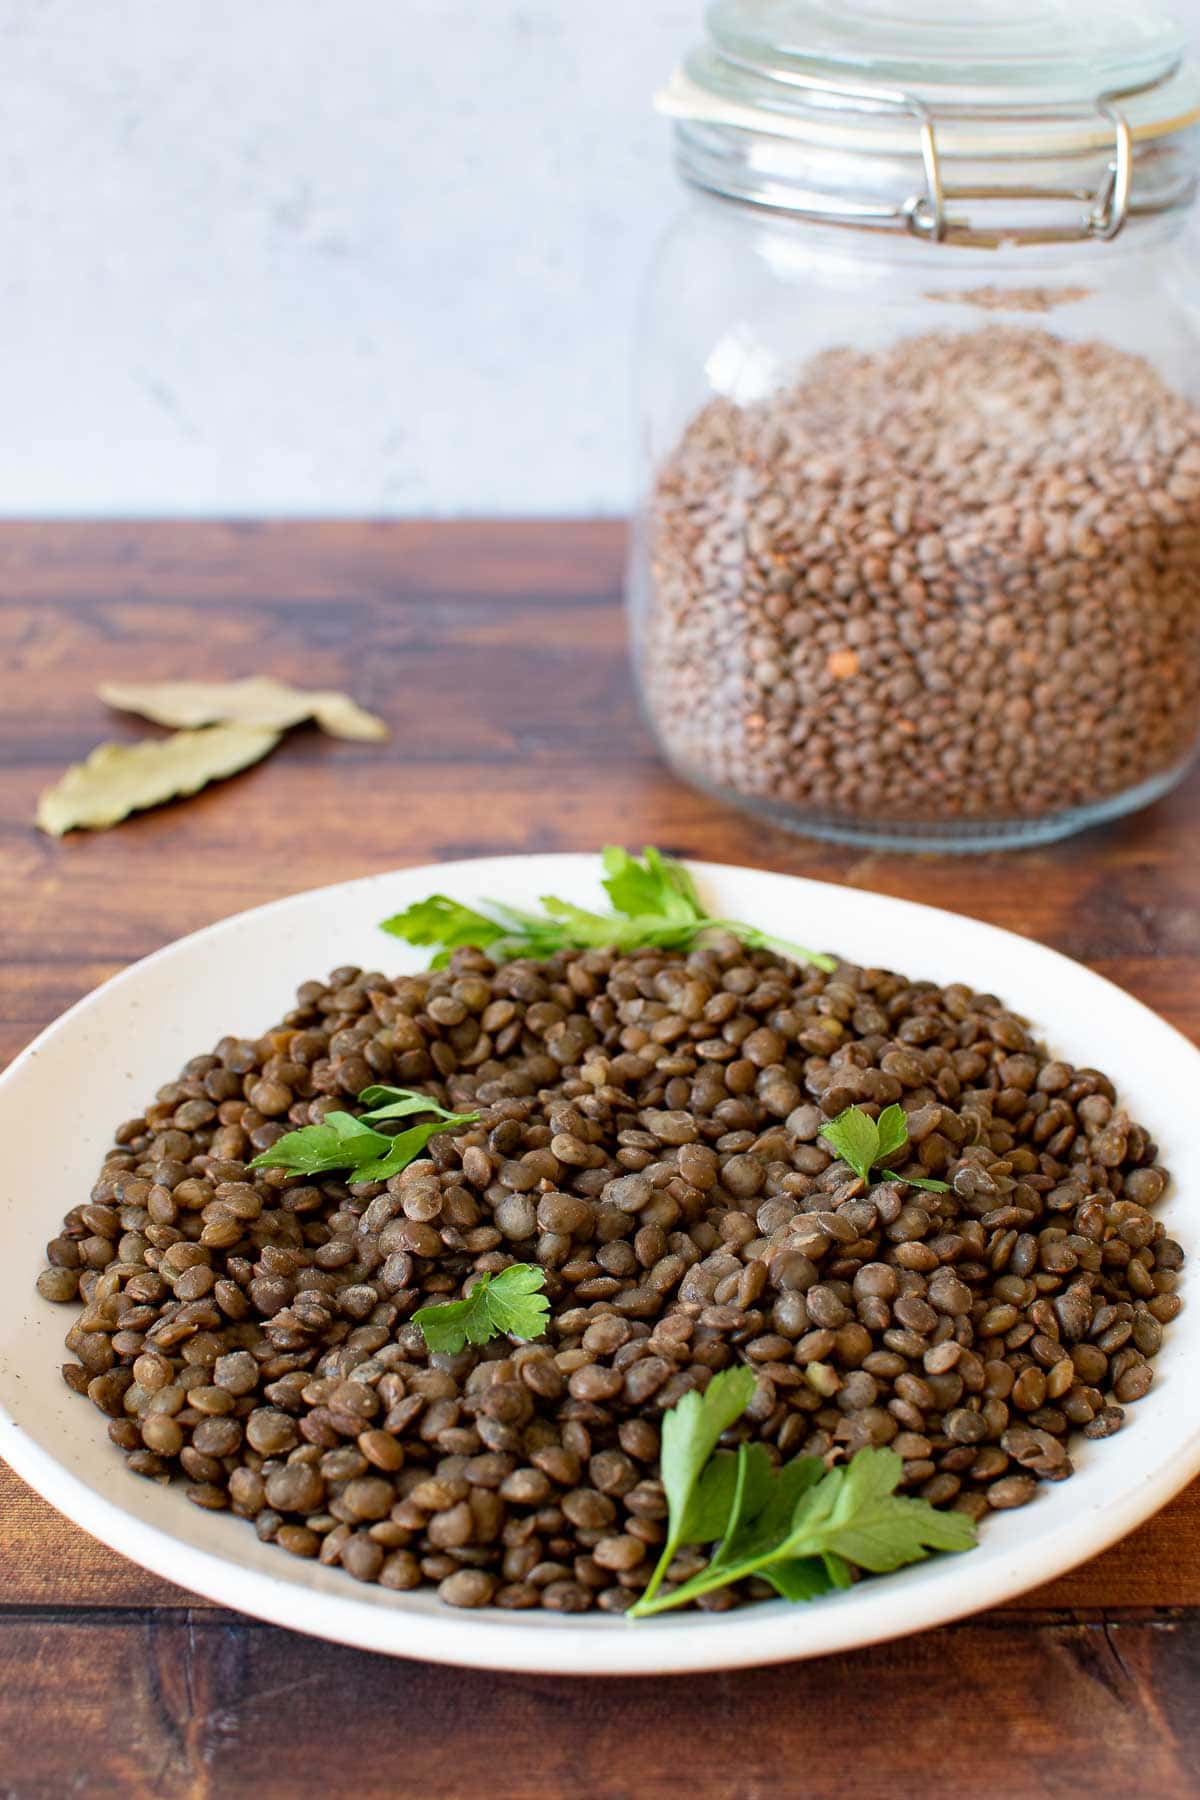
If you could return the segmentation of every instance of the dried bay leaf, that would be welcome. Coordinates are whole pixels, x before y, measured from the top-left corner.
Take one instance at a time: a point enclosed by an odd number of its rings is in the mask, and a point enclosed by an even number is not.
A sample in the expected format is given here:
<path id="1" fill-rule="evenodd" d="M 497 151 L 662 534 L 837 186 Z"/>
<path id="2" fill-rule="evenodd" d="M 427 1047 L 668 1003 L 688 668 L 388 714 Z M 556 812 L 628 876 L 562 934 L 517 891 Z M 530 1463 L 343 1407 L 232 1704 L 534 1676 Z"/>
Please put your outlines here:
<path id="1" fill-rule="evenodd" d="M 328 734 L 348 739 L 377 740 L 388 736 L 388 726 L 345 694 L 331 690 L 301 690 L 267 677 L 253 677 L 229 682 L 173 681 L 104 684 L 99 690 L 100 698 L 115 708 L 136 713 L 156 723 L 173 728 L 194 727 L 216 723 L 238 723 L 281 731 L 312 718 Z"/>
<path id="2" fill-rule="evenodd" d="M 114 825 L 131 813 L 194 793 L 211 781 L 227 777 L 262 759 L 281 740 L 279 731 L 237 723 L 180 731 L 166 740 L 102 744 L 81 764 L 72 765 L 61 779 L 40 796 L 36 818 L 40 829 L 56 837 L 76 828 L 102 829 Z"/>

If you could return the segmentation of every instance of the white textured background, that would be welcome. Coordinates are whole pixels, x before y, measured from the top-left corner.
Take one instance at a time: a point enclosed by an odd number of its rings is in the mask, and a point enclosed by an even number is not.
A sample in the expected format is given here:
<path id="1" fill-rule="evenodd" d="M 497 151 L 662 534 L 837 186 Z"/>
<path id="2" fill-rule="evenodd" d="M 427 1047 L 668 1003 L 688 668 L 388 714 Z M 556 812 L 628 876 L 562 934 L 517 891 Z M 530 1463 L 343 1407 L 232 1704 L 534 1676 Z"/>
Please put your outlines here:
<path id="1" fill-rule="evenodd" d="M 0 514 L 548 514 L 622 511 L 629 489 L 628 347 L 635 296 L 655 235 L 678 203 L 666 128 L 649 110 L 652 92 L 699 29 L 698 0 L 85 0 L 0 0 Z"/>

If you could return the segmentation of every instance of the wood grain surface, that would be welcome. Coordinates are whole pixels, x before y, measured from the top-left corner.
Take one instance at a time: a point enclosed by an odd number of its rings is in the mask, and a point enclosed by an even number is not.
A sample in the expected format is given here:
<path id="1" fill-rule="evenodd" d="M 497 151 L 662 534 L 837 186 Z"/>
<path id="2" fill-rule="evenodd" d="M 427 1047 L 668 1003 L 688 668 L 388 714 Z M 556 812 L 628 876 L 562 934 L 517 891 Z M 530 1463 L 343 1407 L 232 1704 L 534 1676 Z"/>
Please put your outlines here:
<path id="1" fill-rule="evenodd" d="M 304 888 L 409 863 L 491 852 L 592 849 L 610 838 L 829 879 L 954 908 L 1039 939 L 1090 964 L 1200 1039 L 1200 780 L 1134 819 L 1050 849 L 973 858 L 873 855 L 790 837 L 683 789 L 660 765 L 634 705 L 619 605 L 622 533 L 603 524 L 346 525 L 3 525 L 0 535 L 0 1063 L 65 1007 L 133 959 L 231 912 Z M 1018 1603 L 966 1624 L 851 1656 L 707 1679 L 579 1683 L 443 1671 L 331 1647 L 222 1613 L 102 1549 L 0 1468 L 0 1797 L 361 1794 L 666 1797 L 684 1782 L 698 1795 L 906 1796 L 936 1789 L 982 1795 L 1200 1795 L 1200 1486 L 1115 1549 Z M 386 745 L 340 743 L 303 729 L 266 763 L 193 799 L 99 834 L 49 841 L 30 824 L 39 790 L 98 742 L 152 729 L 107 711 L 93 694 L 103 679 L 257 674 L 350 690 L 392 726 Z"/>

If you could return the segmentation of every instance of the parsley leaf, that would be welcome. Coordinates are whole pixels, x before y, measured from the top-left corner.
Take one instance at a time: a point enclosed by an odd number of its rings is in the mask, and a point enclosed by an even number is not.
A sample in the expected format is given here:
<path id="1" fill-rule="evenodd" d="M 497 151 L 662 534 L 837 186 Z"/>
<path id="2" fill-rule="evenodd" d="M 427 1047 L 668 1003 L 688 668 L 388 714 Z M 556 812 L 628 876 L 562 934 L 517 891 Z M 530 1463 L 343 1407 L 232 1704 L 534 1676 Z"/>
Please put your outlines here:
<path id="1" fill-rule="evenodd" d="M 829 1592 L 835 1585 L 824 1559 L 812 1557 L 778 1560 L 761 1570 L 761 1577 L 770 1583 L 781 1597 L 793 1603 L 812 1601 Z"/>
<path id="2" fill-rule="evenodd" d="M 485 948 L 505 935 L 505 927 L 484 914 L 440 894 L 434 894 L 408 908 L 382 924 L 384 929 L 416 946 L 439 946 L 443 955 L 454 948 L 467 945 Z"/>
<path id="3" fill-rule="evenodd" d="M 387 1096 L 385 1104 L 359 1118 L 343 1111 L 330 1112 L 321 1123 L 287 1133 L 248 1164 L 250 1168 L 282 1168 L 291 1173 L 309 1175 L 345 1170 L 354 1182 L 383 1181 L 400 1172 L 418 1156 L 432 1137 L 476 1123 L 479 1113 L 451 1114 L 429 1097 L 408 1090 L 374 1085 L 361 1091 L 360 1102 Z M 418 1125 L 394 1137 L 375 1130 L 369 1121 L 407 1116 L 416 1112 L 434 1112 L 436 1119 Z"/>
<path id="4" fill-rule="evenodd" d="M 304 1127 L 284 1135 L 275 1144 L 250 1162 L 249 1168 L 281 1167 L 298 1174 L 314 1174 L 339 1169 L 357 1169 L 360 1164 L 375 1159 L 383 1148 L 390 1147 L 389 1141 L 344 1111 L 327 1114 L 322 1124 Z"/>
<path id="5" fill-rule="evenodd" d="M 739 1473 L 739 1460 L 737 1452 L 717 1451 L 710 1458 L 694 1488 L 685 1510 L 680 1543 L 708 1543 L 720 1538 L 725 1530 L 734 1502 Z"/>
<path id="6" fill-rule="evenodd" d="M 903 1183 L 928 1192 L 949 1192 L 948 1184 L 936 1178 L 928 1177 L 919 1177 L 902 1174 L 890 1169 L 884 1168 L 878 1172 L 886 1179 Z"/>
<path id="7" fill-rule="evenodd" d="M 804 1494 L 821 1480 L 825 1471 L 820 1458 L 800 1456 L 776 1470 L 772 1467 L 764 1446 L 745 1446 L 746 1477 L 727 1524 L 723 1540 L 713 1560 L 714 1566 L 753 1559 L 772 1548 L 787 1530 L 796 1507 Z M 756 1472 L 753 1467 L 755 1457 L 761 1458 L 762 1468 Z"/>
<path id="8" fill-rule="evenodd" d="M 799 963 L 809 962 L 830 973 L 836 967 L 834 960 L 740 922 L 710 917 L 705 911 L 691 876 L 683 865 L 650 846 L 645 848 L 640 859 L 620 847 L 610 846 L 603 851 L 604 885 L 615 910 L 610 913 L 595 912 L 554 896 L 542 896 L 542 915 L 494 902 L 484 902 L 482 909 L 465 906 L 442 895 L 434 895 L 383 921 L 380 928 L 414 945 L 438 947 L 431 966 L 445 966 L 453 949 L 469 944 L 486 950 L 497 960 L 525 957 L 543 960 L 564 949 L 613 948 L 625 952 L 648 946 L 686 950 L 703 932 L 719 929 L 733 934 L 750 948 L 766 949 Z"/>
<path id="9" fill-rule="evenodd" d="M 644 848 L 641 862 L 621 847 L 609 846 L 602 851 L 602 863 L 605 873 L 602 884 L 616 911 L 628 917 L 657 916 L 685 925 L 705 921 L 705 914 L 691 876 L 683 865 L 652 847 Z"/>
<path id="10" fill-rule="evenodd" d="M 373 1125 L 379 1122 L 424 1113 L 431 1113 L 446 1121 L 459 1116 L 447 1110 L 429 1096 L 413 1090 L 375 1083 L 361 1091 L 358 1097 L 360 1103 L 369 1109 L 360 1116 L 363 1122 Z"/>
<path id="11" fill-rule="evenodd" d="M 876 1122 L 860 1107 L 852 1105 L 822 1127 L 820 1134 L 863 1182 L 869 1185 L 873 1168 L 890 1158 L 908 1142 L 907 1120 L 902 1108 L 895 1104 L 882 1110 Z M 888 1167 L 878 1167 L 878 1175 L 930 1192 L 948 1192 L 948 1184 L 936 1178 L 902 1174 Z"/>
<path id="12" fill-rule="evenodd" d="M 907 1118 L 902 1108 L 896 1104 L 891 1104 L 881 1111 L 876 1122 L 877 1147 L 874 1161 L 882 1162 L 890 1158 L 908 1142 Z"/>
<path id="13" fill-rule="evenodd" d="M 854 1568 L 881 1574 L 925 1558 L 931 1550 L 963 1551 L 976 1542 L 975 1523 L 963 1513 L 938 1511 L 926 1501 L 895 1495 L 904 1465 L 894 1451 L 864 1447 L 846 1465 L 826 1471 L 820 1458 L 801 1456 L 775 1470 L 763 1444 L 742 1444 L 735 1455 L 719 1451 L 698 1471 L 696 1460 L 705 1443 L 715 1444 L 712 1425 L 728 1426 L 739 1391 L 732 1383 L 736 1369 L 714 1379 L 705 1397 L 689 1395 L 663 1419 L 662 1478 L 669 1504 L 668 1539 L 653 1578 L 627 1616 L 636 1618 L 683 1606 L 709 1592 L 757 1574 L 790 1601 L 805 1601 L 851 1585 Z M 708 1564 L 697 1575 L 664 1594 L 658 1592 L 667 1566 L 681 1543 L 707 1541 L 700 1533 L 720 1535 Z M 704 1404 L 719 1382 L 723 1384 L 709 1418 Z M 687 1407 L 682 1423 L 671 1423 Z"/>
<path id="14" fill-rule="evenodd" d="M 819 1554 L 833 1553 L 852 1565 L 875 1573 L 886 1573 L 925 1557 L 931 1549 L 962 1550 L 975 1543 L 975 1526 L 966 1514 L 941 1511 L 918 1499 L 896 1496 L 894 1491 L 903 1473 L 902 1459 L 890 1449 L 867 1448 L 858 1452 L 846 1466 L 831 1470 L 798 1504 L 788 1539 L 796 1554 L 798 1545 Z"/>
<path id="15" fill-rule="evenodd" d="M 874 1120 L 858 1106 L 850 1106 L 834 1119 L 823 1125 L 820 1134 L 864 1183 L 869 1182 L 871 1167 L 879 1155 L 879 1135 Z"/>
<path id="16" fill-rule="evenodd" d="M 484 1271 L 464 1299 L 423 1308 L 413 1315 L 413 1321 L 420 1329 L 430 1352 L 456 1354 L 468 1343 L 482 1345 L 503 1332 L 524 1343 L 540 1337 L 545 1333 L 550 1301 L 543 1291 L 546 1274 L 539 1266 L 515 1263 L 494 1276 Z"/>
<path id="17" fill-rule="evenodd" d="M 707 1540 L 696 1535 L 701 1529 L 708 1534 L 721 1501 L 711 1487 L 697 1499 L 696 1490 L 705 1466 L 723 1432 L 743 1413 L 754 1392 L 756 1381 L 753 1371 L 744 1363 L 714 1376 L 703 1394 L 693 1389 L 663 1417 L 661 1448 L 661 1477 L 669 1508 L 668 1536 L 642 1601 L 651 1601 L 680 1545 Z"/>
<path id="18" fill-rule="evenodd" d="M 448 1114 L 442 1118 L 415 1126 L 393 1138 L 379 1134 L 380 1152 L 373 1160 L 356 1165 L 353 1179 L 359 1182 L 386 1181 L 400 1172 L 419 1156 L 431 1138 L 449 1131 L 464 1128 L 476 1122 L 479 1116 L 477 1112 L 462 1115 Z"/>

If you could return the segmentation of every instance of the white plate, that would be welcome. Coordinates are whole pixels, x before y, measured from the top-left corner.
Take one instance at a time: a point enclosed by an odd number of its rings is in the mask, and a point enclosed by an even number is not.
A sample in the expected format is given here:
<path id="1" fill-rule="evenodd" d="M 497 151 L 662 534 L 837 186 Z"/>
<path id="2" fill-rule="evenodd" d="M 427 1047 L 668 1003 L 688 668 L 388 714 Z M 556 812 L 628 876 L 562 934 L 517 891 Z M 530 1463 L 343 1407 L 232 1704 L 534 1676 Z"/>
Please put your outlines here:
<path id="1" fill-rule="evenodd" d="M 138 1564 L 227 1606 L 306 1632 L 377 1651 L 454 1664 L 547 1673 L 639 1674 L 755 1665 L 839 1651 L 923 1629 L 1013 1598 L 1105 1549 L 1163 1505 L 1200 1471 L 1200 1418 L 1194 1383 L 1200 1345 L 1200 1244 L 1188 1218 L 1200 1214 L 1200 1176 L 1190 1149 L 1200 1082 L 1200 1051 L 1112 984 L 1048 949 L 979 922 L 861 891 L 713 864 L 694 869 L 713 910 L 876 966 L 994 991 L 1035 1022 L 1056 1052 L 1110 1073 L 1135 1116 L 1154 1134 L 1176 1176 L 1159 1214 L 1191 1253 L 1183 1278 L 1189 1305 L 1168 1331 L 1154 1386 L 1115 1439 L 1072 1444 L 1078 1472 L 1068 1483 L 1047 1486 L 1027 1508 L 990 1518 L 974 1552 L 938 1559 L 809 1605 L 763 1604 L 722 1615 L 669 1615 L 636 1624 L 614 1617 L 451 1611 L 429 1593 L 393 1594 L 261 1544 L 245 1521 L 195 1508 L 179 1490 L 135 1479 L 106 1438 L 103 1417 L 64 1387 L 58 1372 L 71 1310 L 40 1301 L 32 1285 L 63 1213 L 87 1194 L 116 1122 L 137 1113 L 155 1088 L 228 1031 L 257 1034 L 288 1010 L 296 984 L 341 963 L 400 969 L 423 967 L 423 956 L 378 933 L 378 920 L 432 891 L 522 903 L 549 891 L 592 905 L 600 899 L 596 857 L 543 856 L 484 860 L 398 872 L 310 892 L 234 917 L 170 946 L 114 978 L 46 1030 L 0 1080 L 0 1451 L 17 1472 L 73 1521 Z"/>

